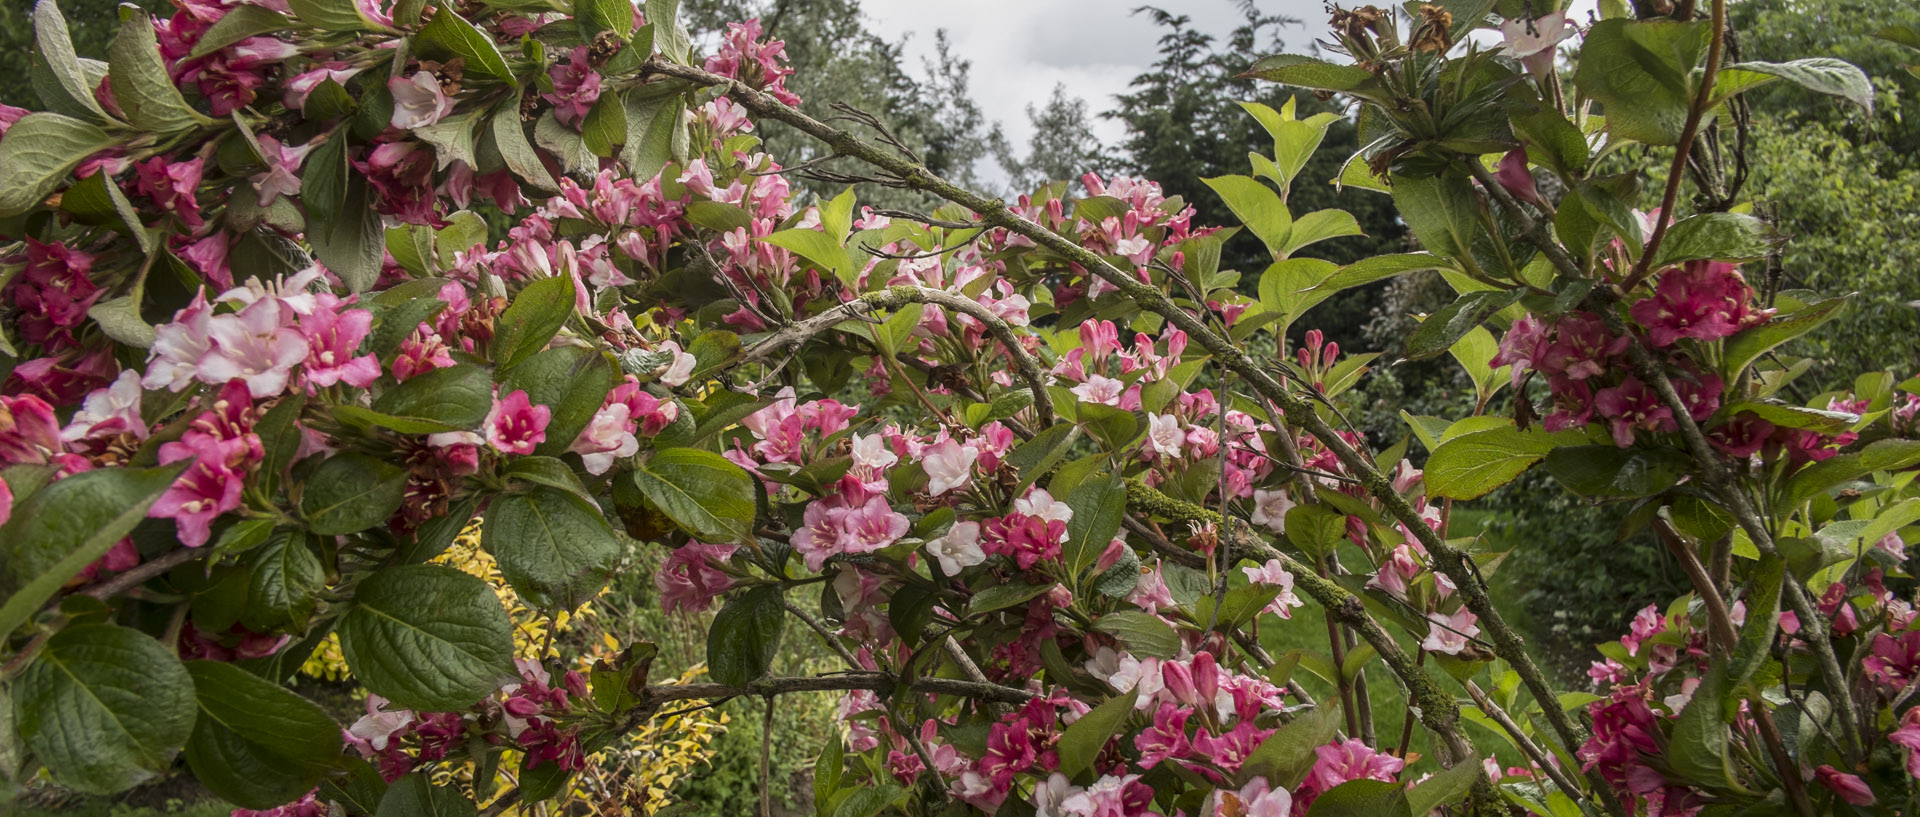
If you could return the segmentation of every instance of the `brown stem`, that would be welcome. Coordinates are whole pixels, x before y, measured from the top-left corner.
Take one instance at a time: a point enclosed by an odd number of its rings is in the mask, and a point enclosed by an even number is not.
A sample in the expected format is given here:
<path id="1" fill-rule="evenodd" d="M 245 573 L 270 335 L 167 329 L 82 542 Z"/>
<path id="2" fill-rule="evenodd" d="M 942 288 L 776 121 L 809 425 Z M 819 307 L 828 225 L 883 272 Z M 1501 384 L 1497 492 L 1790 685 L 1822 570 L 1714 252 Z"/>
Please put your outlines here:
<path id="1" fill-rule="evenodd" d="M 1536 767 L 1540 768 L 1547 776 L 1569 796 L 1573 796 L 1580 791 L 1559 767 L 1550 762 L 1550 757 L 1532 739 L 1527 736 L 1504 710 L 1492 702 L 1470 679 L 1466 684 L 1467 691 L 1481 711 L 1501 726 L 1528 757 Z"/>
<path id="2" fill-rule="evenodd" d="M 1652 272 L 1651 265 L 1671 225 L 1681 183 L 1702 121 L 1711 107 L 1713 88 L 1724 52 L 1727 23 L 1726 0 L 1713 0 L 1711 18 L 1712 32 L 1705 70 L 1675 150 L 1654 230 L 1631 274 L 1622 284 L 1623 291 L 1630 291 Z"/>

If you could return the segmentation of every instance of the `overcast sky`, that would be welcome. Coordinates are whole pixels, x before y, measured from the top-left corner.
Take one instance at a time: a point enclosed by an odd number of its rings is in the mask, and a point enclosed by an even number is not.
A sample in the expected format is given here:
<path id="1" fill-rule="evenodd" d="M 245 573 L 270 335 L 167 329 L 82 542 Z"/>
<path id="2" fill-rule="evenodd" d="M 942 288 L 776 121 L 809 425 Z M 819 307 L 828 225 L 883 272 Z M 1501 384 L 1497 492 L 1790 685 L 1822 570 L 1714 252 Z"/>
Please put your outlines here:
<path id="1" fill-rule="evenodd" d="M 916 61 L 931 50 L 936 30 L 947 29 L 957 54 L 972 62 L 972 91 L 987 118 L 1002 123 L 1015 147 L 1023 151 L 1031 131 L 1025 112 L 1026 106 L 1044 104 L 1056 83 L 1065 83 L 1069 95 L 1084 98 L 1094 114 L 1111 107 L 1114 94 L 1125 91 L 1130 81 L 1153 63 L 1161 30 L 1147 16 L 1131 14 L 1131 9 L 1150 2 L 1171 12 L 1190 16 L 1195 29 L 1223 38 L 1241 21 L 1232 1 L 1228 0 L 903 0 L 862 0 L 874 30 L 889 39 L 911 34 L 908 57 Z M 1328 33 L 1324 0 L 1255 0 L 1260 11 L 1302 20 L 1282 33 L 1287 51 L 1304 51 Z M 1112 146 L 1125 134 L 1118 121 L 1096 120 L 1093 127 L 1102 141 Z M 1596 0 L 1576 0 L 1574 19 L 1583 21 Z"/>

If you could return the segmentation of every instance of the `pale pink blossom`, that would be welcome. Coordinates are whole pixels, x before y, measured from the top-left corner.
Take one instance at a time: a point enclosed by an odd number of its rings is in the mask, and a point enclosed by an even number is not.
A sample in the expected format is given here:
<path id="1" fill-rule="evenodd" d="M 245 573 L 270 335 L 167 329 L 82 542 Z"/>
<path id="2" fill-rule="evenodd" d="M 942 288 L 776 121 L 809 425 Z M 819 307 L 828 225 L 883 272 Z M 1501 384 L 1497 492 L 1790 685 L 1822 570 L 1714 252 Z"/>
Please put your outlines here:
<path id="1" fill-rule="evenodd" d="M 634 433 L 635 425 L 629 417 L 630 407 L 624 402 L 611 402 L 600 409 L 572 444 L 570 450 L 582 456 L 583 464 L 588 472 L 597 475 L 606 473 L 617 460 L 635 455 L 640 447 Z"/>
<path id="2" fill-rule="evenodd" d="M 1125 390 L 1125 384 L 1118 380 L 1095 374 L 1089 376 L 1087 381 L 1073 387 L 1070 391 L 1082 402 L 1113 406 L 1119 406 L 1122 394 Z"/>
<path id="3" fill-rule="evenodd" d="M 213 316 L 208 322 L 208 336 L 213 346 L 200 360 L 196 376 L 203 383 L 222 384 L 235 379 L 244 381 L 253 399 L 263 399 L 285 392 L 291 369 L 307 358 L 310 346 L 299 330 L 292 326 L 294 314 L 275 299 L 262 299 L 235 313 Z"/>
<path id="4" fill-rule="evenodd" d="M 1252 583 L 1265 585 L 1279 588 L 1279 593 L 1265 609 L 1283 619 L 1291 619 L 1290 608 L 1301 607 L 1305 604 L 1294 594 L 1294 575 L 1283 568 L 1281 560 L 1273 559 L 1260 566 L 1248 566 L 1241 568 Z"/>
<path id="5" fill-rule="evenodd" d="M 141 415 L 142 392 L 139 373 L 133 370 L 124 370 L 112 385 L 96 390 L 87 396 L 80 410 L 76 412 L 61 433 L 61 440 L 71 442 L 98 436 L 112 436 L 130 432 L 140 439 L 146 439 L 150 432 Z"/>
<path id="6" fill-rule="evenodd" d="M 970 483 L 974 463 L 978 456 L 977 449 L 962 444 L 950 438 L 922 451 L 922 465 L 929 479 L 927 491 L 930 495 L 938 496 Z"/>
<path id="7" fill-rule="evenodd" d="M 1476 625 L 1477 617 L 1469 610 L 1463 607 L 1451 614 L 1430 613 L 1426 616 L 1430 625 L 1428 634 L 1420 646 L 1427 651 L 1457 656 L 1481 632 Z"/>
<path id="8" fill-rule="evenodd" d="M 1182 455 L 1182 446 L 1186 439 L 1186 434 L 1177 416 L 1148 413 L 1149 423 L 1148 442 L 1152 452 L 1165 457 L 1177 459 Z"/>
<path id="9" fill-rule="evenodd" d="M 1251 518 L 1254 524 L 1263 526 L 1277 533 L 1285 534 L 1285 518 L 1287 513 L 1295 504 L 1287 490 L 1283 489 L 1274 490 L 1255 490 L 1253 494 L 1254 506 Z"/>
<path id="10" fill-rule="evenodd" d="M 389 79 L 388 84 L 393 100 L 393 109 L 390 121 L 392 127 L 403 130 L 410 130 L 433 125 L 451 113 L 455 106 L 453 100 L 445 94 L 438 79 L 432 72 L 421 70 L 406 78 L 396 77 Z"/>
<path id="11" fill-rule="evenodd" d="M 981 527 L 978 522 L 961 521 L 955 523 L 946 534 L 929 541 L 925 545 L 926 552 L 938 562 L 944 574 L 951 577 L 957 575 L 965 568 L 982 563 L 986 556 L 980 545 Z"/>

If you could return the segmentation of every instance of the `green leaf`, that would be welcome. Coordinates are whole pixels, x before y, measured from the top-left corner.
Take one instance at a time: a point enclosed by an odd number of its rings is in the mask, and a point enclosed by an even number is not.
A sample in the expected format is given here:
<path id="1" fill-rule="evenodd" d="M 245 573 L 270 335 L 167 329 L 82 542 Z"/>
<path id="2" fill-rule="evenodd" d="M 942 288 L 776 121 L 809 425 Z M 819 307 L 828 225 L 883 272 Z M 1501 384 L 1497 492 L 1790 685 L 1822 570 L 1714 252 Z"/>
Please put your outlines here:
<path id="1" fill-rule="evenodd" d="M 489 127 L 504 164 L 517 176 L 536 189 L 549 193 L 558 191 L 558 185 L 544 165 L 527 137 L 519 115 L 520 97 L 513 97 L 508 104 L 503 104 L 492 117 Z"/>
<path id="2" fill-rule="evenodd" d="M 1706 213 L 1686 218 L 1672 224 L 1650 268 L 1665 269 L 1693 260 L 1708 259 L 1733 262 L 1749 261 L 1765 257 L 1770 248 L 1764 236 L 1764 225 L 1756 218 L 1750 215 L 1732 213 Z"/>
<path id="3" fill-rule="evenodd" d="M 1602 104 L 1608 130 L 1618 136 L 1652 145 L 1673 146 L 1680 137 L 1692 103 L 1691 74 L 1704 55 L 1710 35 L 1708 22 L 1604 20 L 1593 25 L 1586 35 L 1575 77 L 1576 86 Z"/>
<path id="4" fill-rule="evenodd" d="M 1286 535 L 1289 541 L 1306 553 L 1318 557 L 1328 554 L 1346 538 L 1346 515 L 1326 505 L 1316 503 L 1297 505 L 1286 512 L 1285 523 Z"/>
<path id="5" fill-rule="evenodd" d="M 685 531 L 703 541 L 715 543 L 743 543 L 751 541 L 756 505 L 752 477 L 738 466 L 715 453 L 699 449 L 677 448 L 658 452 L 632 477 L 643 495 Z"/>
<path id="6" fill-rule="evenodd" d="M 112 121 L 100 106 L 93 92 L 93 86 L 72 44 L 68 26 L 55 0 L 41 0 L 34 6 L 33 27 L 36 45 L 33 55 L 32 84 L 34 92 L 52 112 L 104 122 Z"/>
<path id="7" fill-rule="evenodd" d="M 309 27 L 338 32 L 368 31 L 382 28 L 361 12 L 355 0 L 288 0 L 288 4 L 300 23 Z"/>
<path id="8" fill-rule="evenodd" d="M 1463 171 L 1456 169 L 1442 175 L 1427 177 L 1410 177 L 1393 173 L 1391 181 L 1395 207 L 1423 247 L 1437 254 L 1453 257 L 1467 256 L 1480 229 L 1480 202 L 1471 181 Z"/>
<path id="9" fill-rule="evenodd" d="M 499 49 L 490 36 L 443 4 L 436 11 L 433 17 L 414 39 L 414 47 L 422 57 L 443 59 L 464 58 L 466 70 L 499 80 L 512 81 L 513 76 Z"/>
<path id="10" fill-rule="evenodd" d="M 1771 350 L 1820 326 L 1837 315 L 1849 300 L 1845 295 L 1813 303 L 1791 313 L 1776 316 L 1766 323 L 1743 330 L 1725 341 L 1722 373 L 1732 379 L 1762 355 Z"/>
<path id="11" fill-rule="evenodd" d="M 1724 416 L 1733 417 L 1743 413 L 1751 413 L 1779 427 L 1813 430 L 1825 434 L 1835 434 L 1846 431 L 1862 420 L 1860 416 L 1848 412 L 1816 409 L 1769 401 L 1744 401 L 1725 407 Z"/>
<path id="12" fill-rule="evenodd" d="M 339 759 L 343 744 L 340 726 L 318 706 L 275 683 L 228 663 L 201 660 L 190 662 L 186 668 L 192 679 L 200 711 L 184 754 L 197 779 L 219 797 L 246 808 L 266 809 L 295 800 L 311 790 Z"/>
<path id="13" fill-rule="evenodd" d="M 1222 176 L 1203 180 L 1228 206 L 1239 220 L 1266 245 L 1269 252 L 1278 260 L 1288 257 L 1289 238 L 1294 227 L 1293 219 L 1285 203 L 1276 192 L 1258 180 L 1247 176 Z"/>
<path id="14" fill-rule="evenodd" d="M 407 472 L 400 467 L 364 454 L 350 452 L 337 455 L 321 463 L 310 476 L 300 499 L 301 514 L 314 534 L 327 535 L 355 533 L 386 521 L 399 509 L 405 494 Z"/>
<path id="15" fill-rule="evenodd" d="M 1335 64 L 1301 55 L 1280 54 L 1265 57 L 1255 62 L 1248 71 L 1241 75 L 1309 89 L 1348 93 L 1366 97 L 1378 90 L 1380 84 L 1371 72 L 1357 66 Z"/>
<path id="16" fill-rule="evenodd" d="M 19 735 L 60 784 L 85 793 L 103 795 L 120 792 L 165 773 L 192 731 L 196 713 L 192 679 L 171 650 L 139 631 L 109 624 L 76 624 L 57 632 L 12 684 L 13 719 Z"/>
<path id="17" fill-rule="evenodd" d="M 729 601 L 713 619 L 706 646 L 709 674 L 715 682 L 735 688 L 743 688 L 768 673 L 779 646 L 786 615 L 779 586 L 764 585 L 750 589 Z"/>
<path id="18" fill-rule="evenodd" d="M 854 789 L 833 813 L 834 817 L 874 817 L 904 799 L 908 792 L 896 785 L 886 784 Z"/>
<path id="19" fill-rule="evenodd" d="M 1294 221 L 1281 255 L 1289 256 L 1308 245 L 1333 238 L 1352 236 L 1360 236 L 1365 234 L 1352 214 L 1344 210 L 1326 209 L 1309 213 Z"/>
<path id="20" fill-rule="evenodd" d="M 373 403 L 373 410 L 392 418 L 404 418 L 421 426 L 423 430 L 415 431 L 388 425 L 406 433 L 423 433 L 478 428 L 491 409 L 492 393 L 489 371 L 469 363 L 435 369 L 417 375 L 381 394 Z"/>
<path id="21" fill-rule="evenodd" d="M 1781 507 L 1795 507 L 1847 480 L 1853 479 L 1878 471 L 1901 470 L 1920 463 L 1920 441 L 1888 439 L 1874 442 L 1857 452 L 1837 455 L 1826 460 L 1809 465 L 1790 479 L 1781 502 Z"/>
<path id="22" fill-rule="evenodd" d="M 753 220 L 752 214 L 739 206 L 723 202 L 703 200 L 693 200 L 686 206 L 686 214 L 687 220 L 697 226 L 718 232 L 724 232 L 751 227 Z"/>
<path id="23" fill-rule="evenodd" d="M 242 619 L 249 629 L 258 632 L 282 631 L 304 631 L 325 583 L 324 568 L 301 534 L 290 531 L 270 538 L 248 560 L 249 589 Z"/>
<path id="24" fill-rule="evenodd" d="M 629 92 L 624 98 L 629 136 L 623 147 L 622 160 L 635 180 L 655 178 L 673 158 L 673 144 L 677 135 L 685 132 L 684 116 L 686 105 L 684 98 L 678 95 L 646 98 L 637 92 Z"/>
<path id="25" fill-rule="evenodd" d="M 93 154 L 117 144 L 118 140 L 94 125 L 56 113 L 30 113 L 14 123 L 0 142 L 0 219 L 20 215 L 37 206 L 56 189 L 74 167 Z M 53 5 L 51 0 L 43 0 L 42 7 Z"/>
<path id="26" fill-rule="evenodd" d="M 1873 109 L 1874 93 L 1871 81 L 1858 67 L 1838 59 L 1817 57 L 1777 63 L 1755 61 L 1736 63 L 1725 67 L 1716 79 L 1713 102 L 1717 103 L 1733 95 L 1765 83 L 1758 77 L 1786 79 L 1814 92 L 1842 97 L 1871 113 Z"/>
<path id="27" fill-rule="evenodd" d="M 608 580 L 610 564 L 620 550 L 609 526 L 596 508 L 577 496 L 554 488 L 540 487 L 523 494 L 509 494 L 497 497 L 487 512 L 481 545 L 495 557 L 505 578 L 521 596 L 538 606 L 573 610 L 596 595 Z"/>
<path id="28" fill-rule="evenodd" d="M 1071 779 L 1092 768 L 1096 757 L 1132 714 L 1140 691 L 1136 687 L 1103 702 L 1083 715 L 1063 731 L 1057 744 L 1059 755 L 1059 772 Z"/>
<path id="29" fill-rule="evenodd" d="M 189 106 L 171 78 L 159 52 L 152 21 L 144 12 L 136 11 L 125 15 L 117 36 L 109 49 L 109 81 L 116 103 L 134 126 L 151 133 L 169 134 L 213 122 Z"/>
<path id="30" fill-rule="evenodd" d="M 1358 779 L 1342 783 L 1318 796 L 1307 813 L 1307 817 L 1413 817 L 1405 784 L 1367 779 Z"/>
<path id="31" fill-rule="evenodd" d="M 1266 739 L 1249 755 L 1242 768 L 1243 778 L 1266 777 L 1275 788 L 1294 788 L 1302 782 L 1318 758 L 1313 749 L 1332 741 L 1344 722 L 1335 699 L 1329 699 L 1310 710 L 1297 714 L 1293 721 L 1281 727 Z"/>
<path id="32" fill-rule="evenodd" d="M 513 459 L 503 471 L 502 475 L 508 480 L 510 486 L 521 483 L 558 489 L 589 503 L 593 502 L 593 496 L 582 483 L 579 476 L 561 460 L 545 456 L 521 456 Z"/>
<path id="33" fill-rule="evenodd" d="M 1706 675 L 1681 713 L 1673 730 L 1670 745 L 1664 754 L 1674 771 L 1686 779 L 1716 788 L 1734 786 L 1734 778 L 1728 751 L 1728 728 L 1723 718 L 1722 703 L 1726 690 L 1726 665 L 1720 662 L 1712 662 Z"/>
<path id="34" fill-rule="evenodd" d="M 794 228 L 773 233 L 759 240 L 795 252 L 820 269 L 838 277 L 842 276 L 846 265 L 846 254 L 841 242 L 818 230 L 807 228 Z"/>
<path id="35" fill-rule="evenodd" d="M 457 787 L 432 785 L 425 773 L 413 773 L 395 781 L 381 799 L 374 817 L 475 817 L 478 808 Z"/>
<path id="36" fill-rule="evenodd" d="M 1067 524 L 1067 537 L 1062 546 L 1061 559 L 1066 568 L 1066 576 L 1076 577 L 1095 561 L 1119 532 L 1126 510 L 1126 490 L 1122 479 L 1115 473 L 1087 480 L 1076 486 L 1065 502 L 1073 513 Z"/>
<path id="37" fill-rule="evenodd" d="M 1575 430 L 1552 433 L 1541 431 L 1523 431 L 1509 426 L 1464 434 L 1443 441 L 1433 453 L 1424 472 L 1429 496 L 1437 498 L 1472 499 L 1477 498 L 1510 481 L 1556 448 L 1584 443 L 1588 438 L 1584 431 Z"/>
<path id="38" fill-rule="evenodd" d="M 685 23 L 679 17 L 680 0 L 647 0 L 645 7 L 645 18 L 656 30 L 655 38 L 659 52 L 676 61 L 686 62 L 690 55 L 691 41 Z"/>
<path id="39" fill-rule="evenodd" d="M 343 653 L 353 673 L 369 691 L 393 701 L 400 708 L 433 711 L 462 710 L 514 678 L 511 622 L 491 588 L 480 578 L 440 565 L 410 565 L 383 569 L 368 576 L 357 588 L 354 607 L 342 618 L 339 628 Z"/>
<path id="40" fill-rule="evenodd" d="M 1052 589 L 1053 584 L 996 583 L 982 588 L 972 596 L 967 609 L 969 614 L 977 614 L 1002 609 L 1027 602 Z"/>
<path id="41" fill-rule="evenodd" d="M 601 31 L 609 31 L 624 39 L 631 34 L 635 17 L 633 5 L 627 0 L 580 0 L 574 4 L 575 19 L 583 39 L 591 43 Z"/>
<path id="42" fill-rule="evenodd" d="M 294 25 L 286 16 L 265 7 L 245 4 L 231 7 L 225 14 L 202 34 L 189 53 L 189 59 L 201 57 L 254 36 L 285 30 Z"/>
<path id="43" fill-rule="evenodd" d="M 306 237 L 314 252 L 314 256 L 338 276 L 351 292 L 367 291 L 377 279 L 384 254 L 384 227 L 380 216 L 373 208 L 372 195 L 363 176 L 354 175 L 346 181 L 337 214 L 330 217 L 309 218 Z M 323 149 L 316 156 L 329 155 Z"/>
<path id="44" fill-rule="evenodd" d="M 612 158 L 629 138 L 628 122 L 621 95 L 616 93 L 604 93 L 589 111 L 582 123 L 582 137 L 586 148 L 598 157 Z"/>
<path id="45" fill-rule="evenodd" d="M 503 376 L 506 371 L 544 348 L 574 312 L 576 295 L 571 277 L 557 276 L 538 280 L 526 285 L 496 321 L 495 335 L 489 345 L 489 352 L 497 366 L 496 377 Z"/>
<path id="46" fill-rule="evenodd" d="M 1464 796 L 1483 775 L 1482 765 L 1478 756 L 1470 756 L 1463 759 L 1456 759 L 1453 766 L 1413 785 L 1406 796 L 1411 815 L 1426 815 L 1443 805 L 1452 803 Z"/>
<path id="47" fill-rule="evenodd" d="M 104 468 L 75 474 L 22 496 L 0 542 L 0 633 L 10 633 L 27 621 L 72 578 L 103 555 L 141 523 L 149 509 L 185 468 L 184 464 L 151 469 Z"/>
<path id="48" fill-rule="evenodd" d="M 1180 650 L 1181 644 L 1179 637 L 1171 627 L 1155 616 L 1132 610 L 1123 610 L 1106 614 L 1095 621 L 1092 626 L 1094 630 L 1112 635 L 1121 641 L 1132 653 L 1165 659 L 1170 659 Z"/>
<path id="49" fill-rule="evenodd" d="M 471 166 L 477 164 L 476 147 L 480 110 L 474 109 L 454 113 L 432 124 L 414 128 L 411 132 L 414 137 L 432 146 L 435 151 L 436 169 L 445 169 L 457 160 Z M 429 228 L 417 228 L 424 235 L 431 235 Z"/>
<path id="50" fill-rule="evenodd" d="M 1405 360 L 1422 360 L 1436 357 L 1452 349 L 1456 343 L 1494 315 L 1519 300 L 1524 290 L 1483 290 L 1466 293 L 1428 317 L 1408 336 Z"/>
<path id="51" fill-rule="evenodd" d="M 1568 490 L 1585 497 L 1645 497 L 1660 493 L 1677 484 L 1692 469 L 1692 459 L 1681 452 L 1670 449 L 1619 448 L 1612 445 L 1575 445 L 1552 450 L 1544 457 L 1547 471 Z"/>
<path id="52" fill-rule="evenodd" d="M 815 761 L 813 785 L 814 798 L 820 809 L 817 813 L 824 813 L 826 805 L 839 790 L 845 764 L 845 754 L 842 738 L 837 730 L 827 730 L 825 746 Z"/>
<path id="53" fill-rule="evenodd" d="M 96 173 L 75 183 L 62 193 L 60 208 L 84 223 L 109 226 L 132 237 L 144 255 L 153 252 L 153 238 L 146 230 L 139 214 L 117 184 L 106 173 Z"/>
<path id="54" fill-rule="evenodd" d="M 1333 122 L 1339 121 L 1339 116 L 1330 112 L 1317 113 L 1304 120 L 1295 118 L 1295 99 L 1290 97 L 1278 113 L 1266 105 L 1255 102 L 1241 101 L 1240 106 L 1258 120 L 1274 141 L 1274 168 L 1281 178 L 1275 179 L 1286 189 L 1305 167 L 1311 156 L 1323 142 L 1327 130 Z"/>

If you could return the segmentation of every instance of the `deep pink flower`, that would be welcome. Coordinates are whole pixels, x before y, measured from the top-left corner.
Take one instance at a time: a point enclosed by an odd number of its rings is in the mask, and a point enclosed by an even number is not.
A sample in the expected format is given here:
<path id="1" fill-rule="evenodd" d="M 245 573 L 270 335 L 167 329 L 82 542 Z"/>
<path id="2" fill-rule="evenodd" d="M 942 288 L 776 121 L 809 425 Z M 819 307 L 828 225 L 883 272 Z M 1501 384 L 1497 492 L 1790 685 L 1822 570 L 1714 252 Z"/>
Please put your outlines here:
<path id="1" fill-rule="evenodd" d="M 402 382 L 432 369 L 451 367 L 456 363 L 439 335 L 428 330 L 424 324 L 402 343 L 392 365 L 392 373 L 396 381 Z"/>
<path id="2" fill-rule="evenodd" d="M 1765 321 L 1772 310 L 1754 310 L 1751 306 L 1752 291 L 1734 266 L 1725 262 L 1692 261 L 1680 268 L 1670 269 L 1660 274 L 1653 295 L 1634 303 L 1629 310 L 1633 319 L 1648 330 L 1650 340 L 1655 347 L 1665 347 L 1684 337 L 1707 342 L 1730 336 L 1746 326 Z"/>
<path id="3" fill-rule="evenodd" d="M 654 582 L 661 595 L 663 609 L 667 612 L 700 612 L 709 608 L 714 598 L 734 585 L 732 577 L 715 565 L 729 559 L 738 547 L 733 545 L 716 545 L 691 542 L 674 550 L 655 575 Z"/>
<path id="4" fill-rule="evenodd" d="M 1920 779 L 1920 706 L 1908 710 L 1901 720 L 1899 727 L 1888 735 L 1889 741 L 1907 749 L 1905 768 L 1911 777 Z"/>
<path id="5" fill-rule="evenodd" d="M 1879 633 L 1875 636 L 1871 649 L 1871 654 L 1861 663 L 1867 676 L 1883 688 L 1896 693 L 1914 678 L 1916 669 L 1920 669 L 1920 629 L 1896 634 Z"/>
<path id="6" fill-rule="evenodd" d="M 8 392 L 41 396 L 52 404 L 67 405 L 79 401 L 90 392 L 111 382 L 119 370 L 110 346 L 102 345 L 87 351 L 75 350 L 24 361 L 18 364 L 7 377 L 3 388 Z"/>
<path id="7" fill-rule="evenodd" d="M 212 519 L 241 506 L 244 474 L 230 465 L 231 449 L 210 435 L 190 435 L 179 441 L 161 445 L 159 457 L 162 464 L 191 459 L 193 463 L 148 511 L 148 517 L 174 519 L 180 543 L 189 547 L 199 547 L 208 541 Z"/>
<path id="8" fill-rule="evenodd" d="M 1707 435 L 1709 442 L 1730 456 L 1745 459 L 1760 451 L 1775 431 L 1775 426 L 1752 412 L 1741 412 L 1731 420 L 1710 430 Z"/>
<path id="9" fill-rule="evenodd" d="M 799 106 L 802 100 L 785 88 L 785 79 L 795 71 L 781 63 L 786 59 L 783 41 L 758 42 L 762 34 L 760 21 L 756 18 L 742 23 L 729 23 L 727 32 L 717 53 L 707 58 L 704 66 L 706 70 L 736 79 L 752 87 L 770 93 L 786 105 Z"/>
<path id="10" fill-rule="evenodd" d="M 985 522 L 985 536 L 980 546 L 988 554 L 1006 556 L 1014 560 L 1022 570 L 1029 570 L 1039 561 L 1057 559 L 1068 528 L 1065 522 L 1017 513 L 990 519 Z"/>
<path id="11" fill-rule="evenodd" d="M 1609 370 L 1611 360 L 1625 351 L 1629 342 L 1627 338 L 1611 336 L 1601 318 L 1590 312 L 1576 311 L 1561 317 L 1553 326 L 1553 339 L 1534 357 L 1533 364 L 1548 375 L 1560 375 L 1577 382 Z"/>
<path id="12" fill-rule="evenodd" d="M 383 142 L 353 161 L 353 166 L 364 175 L 376 193 L 375 210 L 410 224 L 441 227 L 445 224 L 436 209 L 433 175 L 435 168 L 434 150 L 418 142 Z"/>
<path id="13" fill-rule="evenodd" d="M 1527 154 L 1525 148 L 1515 148 L 1503 156 L 1499 164 L 1497 178 L 1498 183 L 1515 197 L 1523 201 L 1538 204 L 1543 204 L 1528 166 Z"/>
<path id="14" fill-rule="evenodd" d="M 64 451 L 53 407 L 40 397 L 32 395 L 11 396 L 0 394 L 0 464 L 43 464 Z"/>
<path id="15" fill-rule="evenodd" d="M 147 197 L 158 208 L 174 215 L 192 231 L 197 233 L 204 224 L 196 194 L 201 181 L 205 163 L 204 157 L 182 162 L 170 162 L 165 156 L 157 156 L 136 165 L 137 173 L 135 191 Z"/>
<path id="16" fill-rule="evenodd" d="M 62 242 L 43 243 L 28 237 L 25 265 L 8 286 L 8 299 L 16 309 L 15 318 L 19 337 L 32 344 L 45 346 L 52 350 L 74 347 L 77 343 L 72 331 L 87 321 L 87 310 L 104 294 L 89 278 L 94 259 L 93 255 L 70 248 Z"/>
<path id="17" fill-rule="evenodd" d="M 382 369 L 374 354 L 354 356 L 371 328 L 372 312 L 366 309 L 350 308 L 337 311 L 321 306 L 299 320 L 299 330 L 307 340 L 308 354 L 303 368 L 309 385 L 324 388 L 343 382 L 358 388 L 366 388 L 379 378 Z"/>
<path id="18" fill-rule="evenodd" d="M 1594 405 L 1602 417 L 1608 419 L 1612 436 L 1618 446 L 1625 447 L 1633 445 L 1636 430 L 1668 432 L 1677 428 L 1670 409 L 1661 400 L 1660 396 L 1636 377 L 1629 375 L 1620 385 L 1601 390 L 1595 396 Z"/>
<path id="19" fill-rule="evenodd" d="M 1871 806 L 1877 804 L 1877 798 L 1869 786 L 1857 775 L 1841 772 L 1829 765 L 1824 764 L 1815 769 L 1815 776 L 1819 783 L 1831 790 L 1842 800 L 1856 806 Z"/>
<path id="20" fill-rule="evenodd" d="M 577 129 L 600 96 L 602 88 L 601 76 L 591 67 L 587 46 L 576 46 L 565 60 L 556 62 L 549 70 L 554 90 L 543 97 L 554 106 L 555 119 Z"/>
<path id="21" fill-rule="evenodd" d="M 491 446 L 502 453 L 522 455 L 531 455 L 537 446 L 547 440 L 545 431 L 551 416 L 551 410 L 548 406 L 531 404 L 525 390 L 516 390 L 502 399 L 497 397 L 484 423 L 486 439 Z"/>

